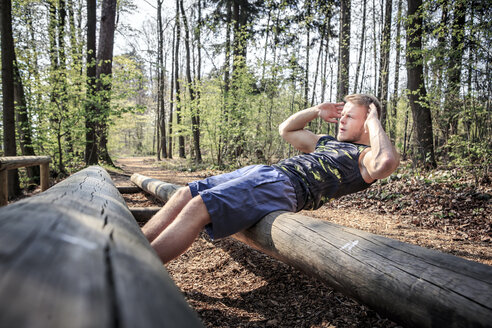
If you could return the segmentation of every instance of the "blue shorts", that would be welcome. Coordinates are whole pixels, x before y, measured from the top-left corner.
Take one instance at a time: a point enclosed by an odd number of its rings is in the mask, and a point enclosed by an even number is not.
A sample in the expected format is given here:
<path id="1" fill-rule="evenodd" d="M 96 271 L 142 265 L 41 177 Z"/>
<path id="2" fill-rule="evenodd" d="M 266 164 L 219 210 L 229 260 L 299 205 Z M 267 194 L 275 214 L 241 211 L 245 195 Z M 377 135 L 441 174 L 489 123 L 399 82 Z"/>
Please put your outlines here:
<path id="1" fill-rule="evenodd" d="M 212 239 L 217 239 L 225 237 L 246 229 L 253 225 L 270 212 L 282 210 L 295 212 L 297 204 L 295 191 L 288 177 L 281 172 L 270 166 L 262 165 L 252 165 L 232 172 L 210 177 L 205 179 L 188 183 L 192 196 L 201 196 L 211 217 L 211 223 L 204 227 Z"/>

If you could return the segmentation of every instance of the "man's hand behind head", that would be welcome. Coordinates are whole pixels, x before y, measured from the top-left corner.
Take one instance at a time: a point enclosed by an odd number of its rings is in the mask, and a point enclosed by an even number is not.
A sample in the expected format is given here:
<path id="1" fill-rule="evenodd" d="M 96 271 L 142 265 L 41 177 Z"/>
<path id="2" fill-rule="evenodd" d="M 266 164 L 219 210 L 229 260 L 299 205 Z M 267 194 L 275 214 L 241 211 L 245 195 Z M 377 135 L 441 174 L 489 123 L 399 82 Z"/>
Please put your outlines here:
<path id="1" fill-rule="evenodd" d="M 344 105 L 343 101 L 338 103 L 323 103 L 316 106 L 318 108 L 319 112 L 318 116 L 324 120 L 325 121 L 331 123 L 338 123 L 337 118 L 340 118 L 342 110 L 343 110 Z"/>

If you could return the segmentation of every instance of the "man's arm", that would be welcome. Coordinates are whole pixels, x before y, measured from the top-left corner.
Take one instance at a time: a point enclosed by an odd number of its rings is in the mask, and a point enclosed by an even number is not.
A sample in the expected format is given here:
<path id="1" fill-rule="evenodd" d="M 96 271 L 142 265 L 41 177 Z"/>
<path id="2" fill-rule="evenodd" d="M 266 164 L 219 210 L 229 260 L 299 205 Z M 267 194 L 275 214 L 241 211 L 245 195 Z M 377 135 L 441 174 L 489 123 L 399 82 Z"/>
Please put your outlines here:
<path id="1" fill-rule="evenodd" d="M 388 177 L 391 173 L 395 171 L 399 164 L 399 155 L 386 134 L 383 129 L 379 119 L 378 119 L 376 107 L 372 104 L 369 107 L 369 113 L 365 122 L 364 127 L 369 133 L 371 147 L 362 159 L 362 163 L 361 172 L 365 181 L 368 182 L 373 181 L 376 179 L 382 179 Z"/>
<path id="2" fill-rule="evenodd" d="M 308 123 L 318 117 L 320 117 L 327 122 L 336 123 L 343 108 L 344 103 L 339 103 L 335 104 L 329 103 L 323 103 L 307 109 L 305 109 L 292 115 L 279 126 L 279 133 L 285 140 L 297 149 L 306 153 L 314 152 L 316 144 L 320 137 L 312 132 L 304 129 L 307 124 Z"/>

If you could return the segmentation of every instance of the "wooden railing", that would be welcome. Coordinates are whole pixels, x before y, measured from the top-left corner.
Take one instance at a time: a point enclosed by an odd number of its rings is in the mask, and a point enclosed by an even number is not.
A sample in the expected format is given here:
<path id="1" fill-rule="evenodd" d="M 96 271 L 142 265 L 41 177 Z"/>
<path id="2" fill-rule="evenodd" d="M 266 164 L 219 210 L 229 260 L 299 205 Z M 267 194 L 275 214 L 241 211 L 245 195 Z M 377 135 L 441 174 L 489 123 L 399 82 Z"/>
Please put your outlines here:
<path id="1" fill-rule="evenodd" d="M 492 309 L 492 266 L 466 260 L 458 257 L 391 239 L 355 229 L 344 227 L 327 221 L 289 212 L 272 212 L 259 221 L 256 225 L 233 236 L 246 244 L 320 279 L 339 291 L 360 301 L 397 322 L 409 327 L 491 327 Z M 141 188 L 163 201 L 167 201 L 178 187 L 164 182 L 159 185 L 158 180 L 134 174 L 131 180 Z"/>
<path id="2" fill-rule="evenodd" d="M 5 206 L 8 202 L 8 176 L 7 171 L 13 169 L 24 167 L 35 166 L 40 165 L 40 180 L 41 190 L 44 191 L 49 188 L 49 163 L 51 162 L 51 158 L 48 156 L 13 156 L 11 157 L 0 157 L 0 206 Z"/>
<path id="3" fill-rule="evenodd" d="M 107 172 L 99 166 L 93 166 L 78 172 L 44 192 L 0 208 L 0 327 L 30 328 L 101 327 L 203 327 L 197 315 L 186 302 L 181 292 L 174 284 L 158 257 L 141 231 Z"/>

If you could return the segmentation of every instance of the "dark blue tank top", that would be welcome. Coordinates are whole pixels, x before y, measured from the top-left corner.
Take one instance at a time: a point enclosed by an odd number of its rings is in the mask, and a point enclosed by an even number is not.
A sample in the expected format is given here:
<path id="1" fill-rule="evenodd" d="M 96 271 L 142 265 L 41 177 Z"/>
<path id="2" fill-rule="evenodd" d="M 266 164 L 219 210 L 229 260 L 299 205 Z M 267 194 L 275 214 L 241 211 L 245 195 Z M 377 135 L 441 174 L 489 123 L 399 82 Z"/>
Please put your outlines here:
<path id="1" fill-rule="evenodd" d="M 318 141 L 314 152 L 300 155 L 287 159 L 281 161 L 273 166 L 284 173 L 289 177 L 295 188 L 297 201 L 297 211 L 304 209 L 317 209 L 331 199 L 366 189 L 371 185 L 365 182 L 361 175 L 358 162 L 360 153 L 369 146 L 364 145 L 338 141 L 334 138 L 330 136 L 323 136 Z"/>

